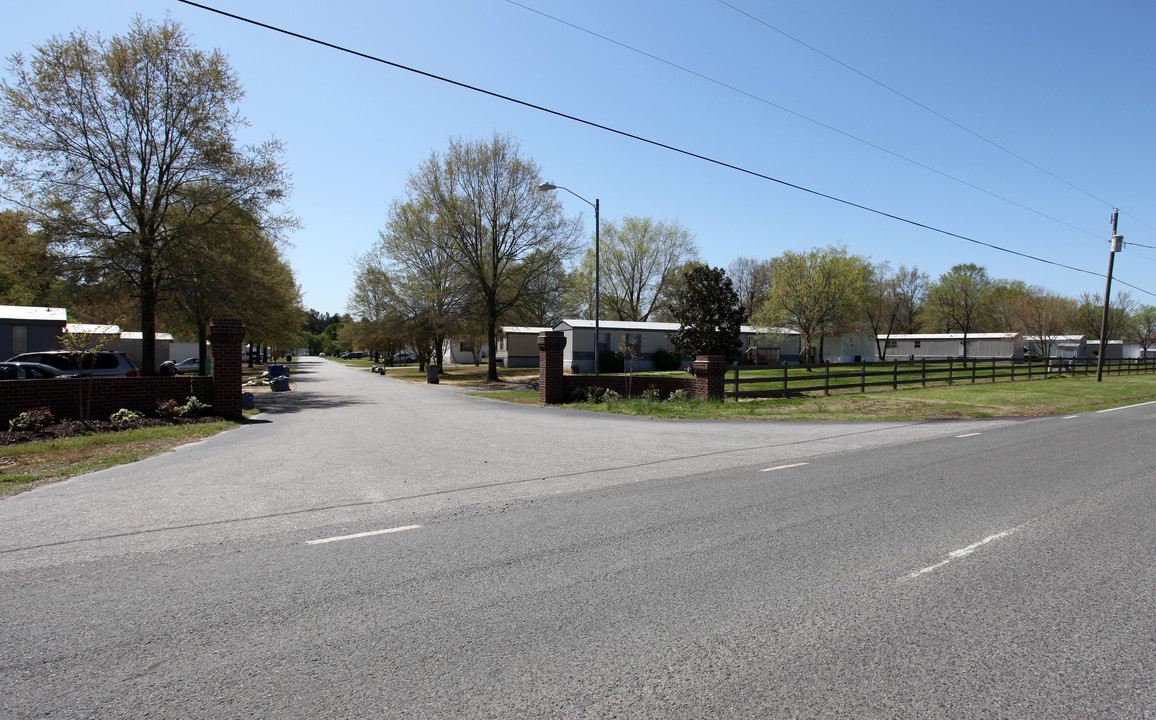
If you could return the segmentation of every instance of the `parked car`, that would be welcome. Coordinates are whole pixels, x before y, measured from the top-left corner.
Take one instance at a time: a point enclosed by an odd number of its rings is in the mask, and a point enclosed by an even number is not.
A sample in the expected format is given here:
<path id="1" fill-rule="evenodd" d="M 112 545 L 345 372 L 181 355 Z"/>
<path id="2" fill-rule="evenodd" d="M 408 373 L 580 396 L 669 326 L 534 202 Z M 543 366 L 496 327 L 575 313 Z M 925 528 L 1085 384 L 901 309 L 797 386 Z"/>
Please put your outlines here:
<path id="1" fill-rule="evenodd" d="M 340 357 L 343 359 L 361 359 L 365 357 L 365 353 L 358 351 L 344 353 Z"/>
<path id="2" fill-rule="evenodd" d="M 31 379 L 67 377 L 71 377 L 58 369 L 44 364 L 28 362 L 2 362 L 0 366 L 0 380 Z"/>
<path id="3" fill-rule="evenodd" d="M 398 362 L 405 363 L 412 362 L 416 360 L 416 356 L 408 352 L 400 352 L 393 355 L 393 360 L 396 364 Z"/>
<path id="4" fill-rule="evenodd" d="M 188 358 L 175 364 L 177 374 L 194 374 L 199 372 L 200 368 L 200 358 L 195 357 L 191 358 Z"/>
<path id="5" fill-rule="evenodd" d="M 83 369 L 78 363 L 76 354 L 62 350 L 23 353 L 10 358 L 7 362 L 28 362 L 48 365 L 67 374 L 89 376 L 122 376 L 132 377 L 139 376 L 139 369 L 134 361 L 121 351 L 101 351 L 87 355 L 82 361 Z"/>

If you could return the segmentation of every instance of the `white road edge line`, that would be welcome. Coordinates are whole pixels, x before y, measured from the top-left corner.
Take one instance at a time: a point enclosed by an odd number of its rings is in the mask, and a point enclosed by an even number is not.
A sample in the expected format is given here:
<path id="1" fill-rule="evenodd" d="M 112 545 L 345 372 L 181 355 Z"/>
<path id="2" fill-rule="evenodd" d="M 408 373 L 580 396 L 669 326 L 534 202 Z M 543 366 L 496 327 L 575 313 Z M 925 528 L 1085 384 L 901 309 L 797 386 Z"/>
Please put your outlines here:
<path id="1" fill-rule="evenodd" d="M 312 540 L 308 540 L 306 544 L 314 545 L 367 537 L 385 534 L 401 532 L 421 528 L 421 524 L 405 526 L 353 534 Z"/>
<path id="2" fill-rule="evenodd" d="M 761 469 L 760 472 L 767 472 L 804 466 L 808 465 L 810 463 L 804 462 L 797 463 L 784 465 L 768 468 Z"/>
<path id="3" fill-rule="evenodd" d="M 1150 405 L 1156 403 L 1156 401 L 1150 401 L 1141 403 L 1125 406 L 1111 408 L 1095 411 L 1097 413 L 1104 413 L 1111 412 L 1119 410 L 1130 409 L 1143 406 Z"/>
<path id="4" fill-rule="evenodd" d="M 983 433 L 977 432 L 972 432 L 974 433 L 970 433 L 954 436 L 957 438 L 965 438 L 969 437 L 978 436 L 982 434 Z"/>
<path id="5" fill-rule="evenodd" d="M 907 579 L 912 579 L 931 572 L 948 564 L 955 560 L 968 556 L 984 545 L 1007 537 L 1019 531 L 1023 526 L 1019 526 L 988 537 L 978 542 L 961 549 L 953 551 L 948 554 L 948 558 L 941 562 L 911 573 L 907 577 Z"/>
<path id="6" fill-rule="evenodd" d="M 1063 419 L 1076 419 L 1080 416 L 1076 415 L 1070 415 L 1062 418 Z"/>

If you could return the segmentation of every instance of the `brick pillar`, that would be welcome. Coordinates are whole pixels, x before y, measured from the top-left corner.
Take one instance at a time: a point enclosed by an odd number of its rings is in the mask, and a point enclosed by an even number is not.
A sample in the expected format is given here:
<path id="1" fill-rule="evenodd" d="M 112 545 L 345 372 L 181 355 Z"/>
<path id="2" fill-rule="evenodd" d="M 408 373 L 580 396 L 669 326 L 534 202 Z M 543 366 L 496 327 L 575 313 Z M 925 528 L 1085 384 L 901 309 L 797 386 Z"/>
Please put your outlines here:
<path id="1" fill-rule="evenodd" d="M 698 355 L 692 364 L 691 369 L 695 376 L 694 389 L 694 395 L 699 398 L 723 400 L 724 396 L 724 385 L 727 362 L 723 356 L 713 355 Z"/>
<path id="2" fill-rule="evenodd" d="M 560 331 L 548 331 L 539 333 L 537 341 L 539 352 L 539 400 L 543 403 L 560 403 L 565 401 L 563 369 L 563 357 L 566 340 L 564 332 Z"/>
<path id="3" fill-rule="evenodd" d="M 242 367 L 241 344 L 245 334 L 245 327 L 240 319 L 215 319 L 210 322 L 208 330 L 208 339 L 210 343 L 211 373 L 214 388 L 213 411 L 217 414 L 227 418 L 238 419 L 242 417 L 242 398 L 241 373 Z"/>

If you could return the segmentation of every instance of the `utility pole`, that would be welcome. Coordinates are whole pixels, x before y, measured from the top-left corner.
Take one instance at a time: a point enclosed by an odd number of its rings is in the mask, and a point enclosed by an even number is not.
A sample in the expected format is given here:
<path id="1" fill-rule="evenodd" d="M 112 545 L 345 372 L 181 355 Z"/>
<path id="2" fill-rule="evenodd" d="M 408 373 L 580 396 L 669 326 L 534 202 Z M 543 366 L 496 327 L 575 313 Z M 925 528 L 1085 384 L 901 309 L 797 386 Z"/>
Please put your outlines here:
<path id="1" fill-rule="evenodd" d="M 1110 257 L 1108 269 L 1101 326 L 1099 354 L 1097 365 L 1097 382 L 1101 382 L 1102 378 L 1104 359 L 1107 353 L 1107 333 L 1109 314 L 1110 291 L 1112 282 L 1115 253 L 1123 249 L 1123 236 L 1117 234 L 1118 209 L 1114 209 L 1111 217 L 1112 235 L 1110 250 Z"/>

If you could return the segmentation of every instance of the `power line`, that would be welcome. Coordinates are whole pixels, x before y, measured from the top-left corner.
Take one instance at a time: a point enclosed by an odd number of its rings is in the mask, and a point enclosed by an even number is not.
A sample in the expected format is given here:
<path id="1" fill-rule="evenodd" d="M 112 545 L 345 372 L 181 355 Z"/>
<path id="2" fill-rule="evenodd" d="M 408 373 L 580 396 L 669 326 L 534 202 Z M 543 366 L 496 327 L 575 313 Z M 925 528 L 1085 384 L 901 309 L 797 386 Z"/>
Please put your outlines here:
<path id="1" fill-rule="evenodd" d="M 1097 277 L 1107 277 L 1103 274 L 1053 261 L 982 241 L 812 189 L 730 163 L 565 113 L 404 65 L 292 31 L 211 7 L 191 0 L 177 0 L 184 4 L 285 35 L 462 88 L 588 126 L 765 180 L 815 196 L 915 227 L 1042 263 Z M 1150 295 L 1156 294 L 1121 281 L 1116 281 Z"/>
<path id="2" fill-rule="evenodd" d="M 1082 188 L 973 130 L 917 100 L 827 53 L 822 50 L 735 6 L 726 0 L 716 0 L 721 4 L 757 23 L 814 52 L 939 118 L 1018 160 L 1087 196 L 1092 199 L 1113 208 L 1113 204 Z M 1123 212 L 1132 219 L 1151 229 L 1156 228 L 1133 216 Z"/>
<path id="3" fill-rule="evenodd" d="M 838 134 L 975 190 L 1052 221 L 1093 237 L 1101 237 L 1095 233 L 998 194 L 865 139 L 730 84 L 653 54 L 513 0 L 505 0 L 507 3 L 623 48 L 754 100 Z"/>

